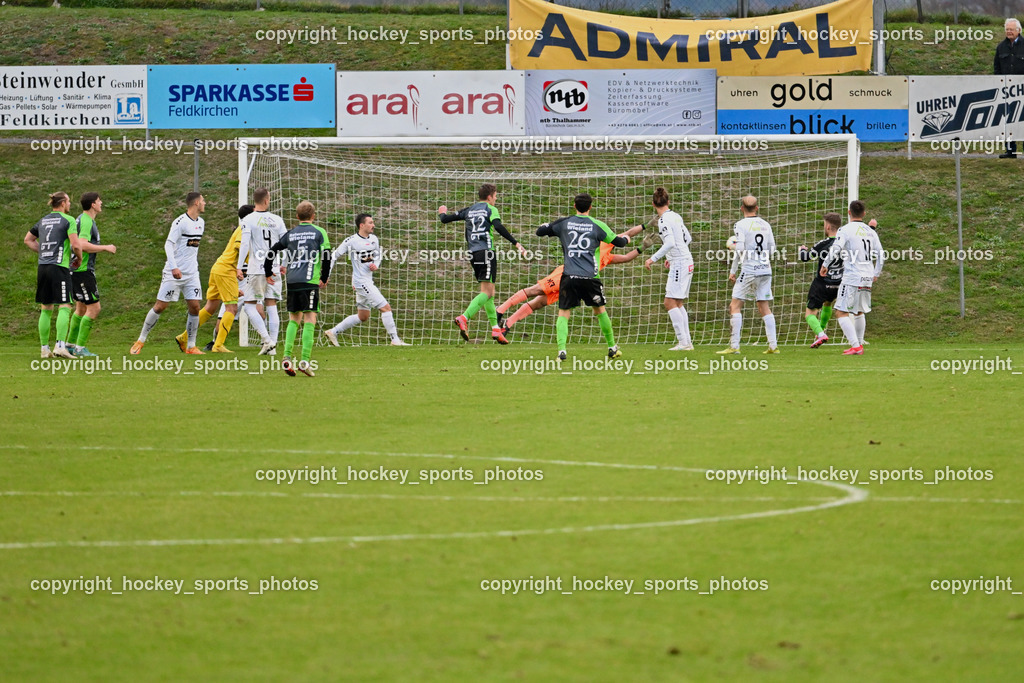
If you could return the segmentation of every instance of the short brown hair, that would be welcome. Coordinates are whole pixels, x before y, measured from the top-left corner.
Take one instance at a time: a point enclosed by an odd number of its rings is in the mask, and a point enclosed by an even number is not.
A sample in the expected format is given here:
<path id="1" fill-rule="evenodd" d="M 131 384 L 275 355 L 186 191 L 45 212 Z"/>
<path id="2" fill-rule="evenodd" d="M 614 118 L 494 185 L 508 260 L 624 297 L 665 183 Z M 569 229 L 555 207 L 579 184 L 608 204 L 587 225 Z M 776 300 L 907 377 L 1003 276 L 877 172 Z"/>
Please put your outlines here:
<path id="1" fill-rule="evenodd" d="M 253 194 L 253 202 L 255 206 L 262 203 L 269 198 L 269 190 L 262 187 L 255 190 Z"/>
<path id="2" fill-rule="evenodd" d="M 496 193 L 496 185 L 489 183 L 485 183 L 480 186 L 478 193 L 479 200 L 485 200 Z"/>
<path id="3" fill-rule="evenodd" d="M 81 194 L 80 203 L 83 210 L 89 210 L 92 206 L 95 201 L 99 199 L 99 194 L 96 192 L 87 192 L 82 195 Z"/>
<path id="4" fill-rule="evenodd" d="M 186 196 L 186 203 L 187 207 L 191 207 L 197 203 L 202 194 L 198 192 L 189 192 Z"/>
<path id="5" fill-rule="evenodd" d="M 866 209 L 864 202 L 860 200 L 852 200 L 849 205 L 849 211 L 851 218 L 860 219 L 864 217 Z"/>
<path id="6" fill-rule="evenodd" d="M 838 229 L 842 224 L 842 218 L 839 213 L 833 212 L 829 212 L 824 215 L 824 220 L 831 228 Z"/>
<path id="7" fill-rule="evenodd" d="M 669 196 L 664 187 L 657 187 L 653 195 L 652 203 L 656 207 L 660 207 L 667 206 L 669 202 Z"/>
<path id="8" fill-rule="evenodd" d="M 315 214 L 315 209 L 313 204 L 307 200 L 303 200 L 298 205 L 296 210 L 297 218 L 301 221 L 308 221 L 312 219 Z"/>

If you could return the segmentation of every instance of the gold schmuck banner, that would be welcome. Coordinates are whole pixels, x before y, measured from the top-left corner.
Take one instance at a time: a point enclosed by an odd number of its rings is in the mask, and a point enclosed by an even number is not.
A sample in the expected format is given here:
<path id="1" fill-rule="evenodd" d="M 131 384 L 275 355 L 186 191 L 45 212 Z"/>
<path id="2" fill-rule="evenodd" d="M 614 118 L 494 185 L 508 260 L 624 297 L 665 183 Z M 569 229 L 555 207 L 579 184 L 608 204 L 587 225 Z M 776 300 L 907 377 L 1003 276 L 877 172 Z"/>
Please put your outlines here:
<path id="1" fill-rule="evenodd" d="M 822 6 L 781 14 L 734 20 L 674 20 L 620 16 L 565 7 L 540 0 L 509 0 L 509 41 L 512 68 L 523 70 L 563 69 L 644 69 L 715 68 L 720 76 L 775 76 L 833 74 L 870 69 L 873 0 L 841 0 Z"/>

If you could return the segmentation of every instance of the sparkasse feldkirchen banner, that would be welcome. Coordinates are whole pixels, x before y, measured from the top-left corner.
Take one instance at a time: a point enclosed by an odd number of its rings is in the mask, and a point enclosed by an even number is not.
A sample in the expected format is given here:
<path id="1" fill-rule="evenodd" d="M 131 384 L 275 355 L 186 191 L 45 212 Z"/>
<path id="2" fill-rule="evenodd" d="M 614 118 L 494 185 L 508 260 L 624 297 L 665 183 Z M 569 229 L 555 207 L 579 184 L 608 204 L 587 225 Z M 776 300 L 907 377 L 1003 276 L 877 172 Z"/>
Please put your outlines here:
<path id="1" fill-rule="evenodd" d="M 713 68 L 722 76 L 772 76 L 834 74 L 871 68 L 872 0 L 841 0 L 822 6 L 776 15 L 730 20 L 674 20 L 620 16 L 565 7 L 540 0 L 509 0 L 509 37 L 511 64 L 514 69 L 646 69 Z"/>

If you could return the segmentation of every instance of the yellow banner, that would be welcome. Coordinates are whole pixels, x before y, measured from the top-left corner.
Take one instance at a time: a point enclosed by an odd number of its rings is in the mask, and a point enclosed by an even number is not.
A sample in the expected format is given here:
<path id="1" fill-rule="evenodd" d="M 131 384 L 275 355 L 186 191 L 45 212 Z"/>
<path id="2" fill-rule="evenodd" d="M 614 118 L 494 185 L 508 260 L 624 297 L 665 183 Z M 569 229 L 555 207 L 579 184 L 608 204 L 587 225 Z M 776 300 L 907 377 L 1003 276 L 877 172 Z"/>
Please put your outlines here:
<path id="1" fill-rule="evenodd" d="M 873 0 L 842 0 L 814 8 L 769 16 L 728 20 L 672 20 L 620 16 L 565 7 L 540 0 L 509 0 L 510 52 L 513 69 L 645 69 L 714 68 L 723 76 L 774 76 L 831 74 L 870 69 Z"/>

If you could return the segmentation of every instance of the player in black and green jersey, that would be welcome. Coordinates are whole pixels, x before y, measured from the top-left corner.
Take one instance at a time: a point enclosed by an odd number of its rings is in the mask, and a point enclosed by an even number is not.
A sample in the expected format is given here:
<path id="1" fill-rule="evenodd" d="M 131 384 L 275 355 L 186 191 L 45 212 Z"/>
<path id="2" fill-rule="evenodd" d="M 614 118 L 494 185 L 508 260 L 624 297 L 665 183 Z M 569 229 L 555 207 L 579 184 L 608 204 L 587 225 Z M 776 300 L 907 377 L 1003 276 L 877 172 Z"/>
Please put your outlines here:
<path id="1" fill-rule="evenodd" d="M 83 212 L 77 219 L 77 232 L 83 243 L 88 242 L 89 248 L 83 244 L 83 252 L 89 253 L 88 258 L 83 258 L 78 268 L 72 271 L 73 298 L 75 302 L 75 311 L 71 319 L 68 346 L 75 355 L 81 357 L 96 356 L 86 348 L 91 331 L 92 325 L 100 312 L 101 306 L 95 272 L 96 254 L 100 251 L 116 253 L 116 247 L 112 245 L 102 245 L 96 220 L 97 215 L 102 211 L 102 200 L 97 192 L 88 192 L 81 195 L 80 202 Z"/>
<path id="2" fill-rule="evenodd" d="M 66 192 L 57 192 L 50 195 L 51 212 L 39 220 L 24 237 L 24 243 L 38 255 L 36 302 L 40 304 L 39 333 L 42 357 L 48 359 L 51 355 L 64 358 L 75 358 L 66 345 L 72 311 L 71 300 L 72 287 L 71 270 L 81 265 L 82 251 L 75 221 L 67 212 L 70 208 L 70 200 Z M 52 355 L 49 346 L 49 336 L 54 304 L 59 306 L 56 328 L 56 342 Z"/>
<path id="3" fill-rule="evenodd" d="M 297 365 L 298 370 L 311 377 L 315 374 L 310 359 L 315 337 L 315 325 L 319 302 L 319 290 L 326 286 L 330 274 L 332 259 L 328 236 L 324 230 L 311 222 L 315 219 L 315 208 L 310 201 L 301 201 L 296 210 L 299 224 L 290 230 L 276 243 L 272 246 L 263 263 L 263 270 L 270 284 L 274 284 L 274 259 L 278 253 L 283 253 L 287 266 L 287 309 L 289 313 L 289 322 L 286 332 L 284 357 L 281 365 L 289 376 L 296 376 L 291 357 L 300 320 L 303 326 L 301 359 Z"/>
<path id="4" fill-rule="evenodd" d="M 598 318 L 600 326 L 609 347 L 608 356 L 613 359 L 621 356 L 621 352 L 615 343 L 611 321 L 605 309 L 606 302 L 600 277 L 600 246 L 602 242 L 610 243 L 616 247 L 623 247 L 631 241 L 627 234 L 618 236 L 604 223 L 589 216 L 592 200 L 590 194 L 582 193 L 573 198 L 577 216 L 563 218 L 539 227 L 535 233 L 539 236 L 558 236 L 563 249 L 564 265 L 559 294 L 559 313 L 556 324 L 559 360 L 565 360 L 569 318 L 573 309 L 583 303 L 591 306 Z"/>
<path id="5" fill-rule="evenodd" d="M 491 326 L 493 339 L 502 344 L 508 344 L 499 326 L 494 300 L 497 261 L 491 234 L 492 229 L 517 248 L 524 257 L 528 252 L 502 224 L 500 215 L 494 204 L 496 200 L 496 186 L 487 182 L 478 189 L 479 202 L 457 212 L 449 213 L 446 205 L 439 207 L 438 212 L 442 224 L 461 220 L 465 221 L 465 236 L 476 279 L 480 284 L 480 292 L 472 301 L 464 313 L 454 319 L 463 339 L 469 341 L 468 323 L 483 306 Z"/>
<path id="6" fill-rule="evenodd" d="M 819 272 L 842 224 L 841 216 L 837 213 L 831 212 L 823 215 L 823 226 L 826 238 L 819 241 L 810 249 L 801 244 L 798 250 L 800 260 L 804 262 L 816 259 L 815 275 L 809 290 L 805 319 L 816 336 L 810 348 L 817 348 L 829 340 L 824 331 L 831 316 L 843 274 L 843 262 L 841 257 L 835 260 L 828 269 L 826 276 L 821 276 Z"/>

